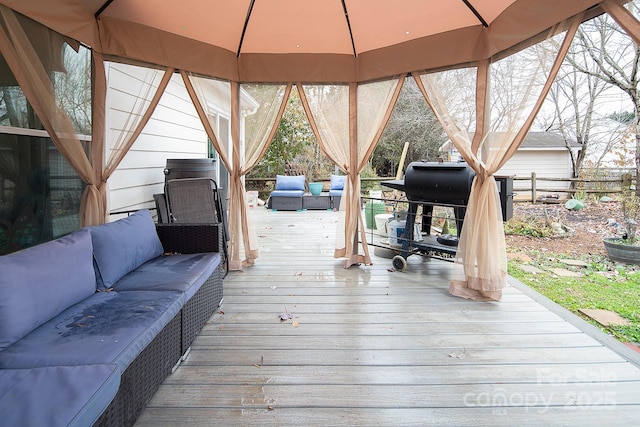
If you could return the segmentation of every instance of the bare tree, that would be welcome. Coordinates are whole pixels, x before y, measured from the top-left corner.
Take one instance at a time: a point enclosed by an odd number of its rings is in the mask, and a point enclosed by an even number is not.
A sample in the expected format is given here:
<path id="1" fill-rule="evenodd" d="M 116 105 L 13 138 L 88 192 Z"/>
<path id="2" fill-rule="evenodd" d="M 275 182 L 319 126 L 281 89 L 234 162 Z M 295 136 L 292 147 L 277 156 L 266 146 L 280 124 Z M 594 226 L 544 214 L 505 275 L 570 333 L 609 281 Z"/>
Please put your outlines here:
<path id="1" fill-rule="evenodd" d="M 446 136 L 441 126 L 427 104 L 422 94 L 413 79 L 406 79 L 399 98 L 379 143 L 376 148 L 372 157 L 371 163 L 379 176 L 395 176 L 398 168 L 404 168 L 405 165 L 398 165 L 405 142 L 410 142 L 405 163 L 422 160 L 435 161 L 439 155 L 440 148 L 446 141 Z"/>
<path id="2" fill-rule="evenodd" d="M 552 113 L 546 117 L 543 113 L 538 118 L 538 123 L 547 131 L 555 131 L 562 135 L 571 158 L 572 166 L 572 177 L 579 177 L 588 154 L 595 148 L 603 153 L 621 138 L 621 132 L 628 127 L 597 113 L 597 107 L 605 91 L 611 87 L 594 75 L 597 71 L 597 66 L 588 56 L 585 49 L 574 46 L 568 53 L 565 62 L 550 91 L 547 100 L 552 106 Z M 582 64 L 583 69 L 590 69 L 592 73 L 588 74 L 578 69 L 574 64 Z M 599 132 L 598 128 L 607 128 L 606 132 Z M 580 150 L 575 150 L 575 143 L 579 144 Z"/>
<path id="3" fill-rule="evenodd" d="M 573 46 L 573 54 L 567 57 L 567 61 L 579 72 L 589 77 L 597 79 L 609 85 L 617 87 L 628 96 L 632 103 L 634 111 L 634 119 L 632 125 L 632 130 L 635 135 L 636 147 L 635 154 L 636 182 L 640 183 L 640 134 L 637 129 L 640 122 L 640 96 L 638 89 L 640 78 L 639 68 L 640 60 L 640 49 L 608 15 L 602 15 L 582 24 L 576 35 Z M 596 85 L 593 79 L 589 79 L 589 88 L 597 94 Z M 640 185 L 636 185 L 636 194 L 640 197 Z M 589 124 L 585 123 L 582 129 Z"/>
<path id="4" fill-rule="evenodd" d="M 91 135 L 91 89 L 90 66 L 90 51 L 82 46 L 76 53 L 69 45 L 64 45 L 63 55 L 65 71 L 61 72 L 53 72 L 53 82 L 58 100 L 59 107 L 66 111 L 78 134 Z"/>

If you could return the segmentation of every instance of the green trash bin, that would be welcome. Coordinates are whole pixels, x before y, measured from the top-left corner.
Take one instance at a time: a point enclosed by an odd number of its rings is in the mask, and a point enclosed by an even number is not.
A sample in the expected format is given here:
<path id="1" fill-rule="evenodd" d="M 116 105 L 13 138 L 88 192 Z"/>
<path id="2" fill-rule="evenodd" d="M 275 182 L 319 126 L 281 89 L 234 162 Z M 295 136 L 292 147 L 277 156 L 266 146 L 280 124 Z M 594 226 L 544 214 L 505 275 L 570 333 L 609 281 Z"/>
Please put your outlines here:
<path id="1" fill-rule="evenodd" d="M 386 208 L 384 202 L 378 201 L 368 201 L 365 205 L 365 216 L 366 228 L 374 230 L 376 229 L 375 216 L 379 214 L 383 214 L 386 213 Z"/>

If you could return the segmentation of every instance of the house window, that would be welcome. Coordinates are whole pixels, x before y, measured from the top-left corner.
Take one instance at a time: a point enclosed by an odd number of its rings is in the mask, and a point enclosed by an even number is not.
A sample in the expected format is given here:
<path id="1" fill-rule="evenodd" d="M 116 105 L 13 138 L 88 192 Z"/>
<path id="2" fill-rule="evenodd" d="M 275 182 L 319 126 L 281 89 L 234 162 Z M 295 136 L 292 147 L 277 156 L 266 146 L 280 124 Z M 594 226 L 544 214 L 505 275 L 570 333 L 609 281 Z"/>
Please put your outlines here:
<path id="1" fill-rule="evenodd" d="M 229 148 L 230 122 L 228 118 L 224 117 L 217 113 L 211 112 L 210 111 L 209 116 L 210 123 L 214 126 L 214 130 L 219 143 L 228 150 Z M 208 157 L 216 159 L 216 164 L 218 180 L 217 184 L 221 188 L 227 189 L 229 179 L 227 170 L 223 163 L 221 162 L 218 154 L 211 140 L 208 140 Z"/>
<path id="2" fill-rule="evenodd" d="M 7 129 L 3 125 L 0 129 L 0 255 L 20 250 L 33 245 L 51 240 L 79 228 L 79 216 L 80 200 L 85 185 L 75 172 L 62 156 L 46 133 L 39 131 L 6 133 Z"/>
<path id="3" fill-rule="evenodd" d="M 75 230 L 80 226 L 79 213 L 80 201 L 85 185 L 74 170 L 62 156 L 45 130 L 4 59 L 0 55 L 0 255 L 20 250 L 33 245 L 51 240 Z M 91 116 L 90 51 L 81 47 L 76 51 L 59 38 L 43 36 L 41 43 L 50 43 L 46 48 L 37 44 L 44 65 L 55 89 L 58 105 L 67 112 L 86 153 L 90 153 Z M 31 22 L 25 29 L 35 28 Z M 41 34 L 36 32 L 30 38 Z"/>

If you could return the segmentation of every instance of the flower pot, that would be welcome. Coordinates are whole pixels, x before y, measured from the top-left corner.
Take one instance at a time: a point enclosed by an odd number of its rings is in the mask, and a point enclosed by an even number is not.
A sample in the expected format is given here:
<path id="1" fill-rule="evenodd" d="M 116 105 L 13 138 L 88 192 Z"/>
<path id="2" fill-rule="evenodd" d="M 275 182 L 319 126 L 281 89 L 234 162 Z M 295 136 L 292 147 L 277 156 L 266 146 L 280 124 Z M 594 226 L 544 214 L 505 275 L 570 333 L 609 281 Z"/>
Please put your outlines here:
<path id="1" fill-rule="evenodd" d="M 322 192 L 323 187 L 323 183 L 321 182 L 310 182 L 308 185 L 311 194 L 316 196 L 321 194 Z"/>
<path id="2" fill-rule="evenodd" d="M 603 241 L 608 255 L 611 260 L 624 263 L 640 265 L 640 246 L 623 243 L 622 239 L 616 238 L 605 238 Z"/>

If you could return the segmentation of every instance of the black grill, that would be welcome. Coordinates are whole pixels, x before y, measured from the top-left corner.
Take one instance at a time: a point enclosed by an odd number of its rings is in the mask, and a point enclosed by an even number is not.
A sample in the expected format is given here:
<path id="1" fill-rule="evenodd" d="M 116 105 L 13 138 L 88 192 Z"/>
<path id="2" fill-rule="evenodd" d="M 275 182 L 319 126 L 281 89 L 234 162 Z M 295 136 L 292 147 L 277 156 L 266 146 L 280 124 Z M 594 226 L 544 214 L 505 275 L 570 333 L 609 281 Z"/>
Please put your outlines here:
<path id="1" fill-rule="evenodd" d="M 455 163 L 411 162 L 406 170 L 404 180 L 405 194 L 410 201 L 446 205 L 467 205 L 475 172 L 465 163 Z"/>
<path id="2" fill-rule="evenodd" d="M 465 162 L 411 162 L 406 170 L 404 180 L 386 181 L 380 184 L 399 190 L 404 191 L 409 201 L 423 207 L 422 230 L 426 235 L 430 233 L 433 205 L 448 206 L 453 207 L 459 236 L 460 234 L 475 172 Z M 513 188 L 513 177 L 496 177 L 502 209 L 503 221 L 512 218 Z"/>

